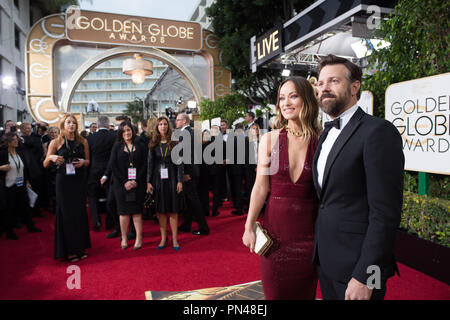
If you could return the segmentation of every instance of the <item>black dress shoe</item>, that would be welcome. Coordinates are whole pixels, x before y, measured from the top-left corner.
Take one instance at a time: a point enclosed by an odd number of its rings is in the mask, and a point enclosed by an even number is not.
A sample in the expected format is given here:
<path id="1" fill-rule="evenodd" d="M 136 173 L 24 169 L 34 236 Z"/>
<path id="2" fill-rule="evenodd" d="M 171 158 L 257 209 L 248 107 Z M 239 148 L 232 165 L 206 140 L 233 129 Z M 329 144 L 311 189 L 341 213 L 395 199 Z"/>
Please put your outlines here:
<path id="1" fill-rule="evenodd" d="M 94 227 L 94 231 L 99 231 L 101 227 L 102 224 L 100 222 L 96 222 L 98 223 L 95 223 Z"/>
<path id="2" fill-rule="evenodd" d="M 196 230 L 192 232 L 192 234 L 197 235 L 209 235 L 210 231 L 208 230 Z"/>
<path id="3" fill-rule="evenodd" d="M 179 232 L 190 232 L 190 227 L 189 229 L 185 227 L 180 226 L 178 229 Z"/>
<path id="4" fill-rule="evenodd" d="M 115 230 L 113 231 L 106 236 L 106 238 L 110 239 L 111 238 L 116 238 L 120 236 L 120 232 L 119 232 Z"/>
<path id="5" fill-rule="evenodd" d="M 13 240 L 17 240 L 19 239 L 17 235 L 12 231 L 11 232 L 7 232 L 6 235 L 7 239 Z"/>
<path id="6" fill-rule="evenodd" d="M 43 230 L 39 229 L 33 225 L 34 226 L 27 227 L 27 231 L 30 233 L 36 233 L 43 232 L 41 231 Z"/>
<path id="7" fill-rule="evenodd" d="M 232 214 L 240 216 L 244 215 L 243 214 L 243 212 L 241 211 L 232 211 Z"/>

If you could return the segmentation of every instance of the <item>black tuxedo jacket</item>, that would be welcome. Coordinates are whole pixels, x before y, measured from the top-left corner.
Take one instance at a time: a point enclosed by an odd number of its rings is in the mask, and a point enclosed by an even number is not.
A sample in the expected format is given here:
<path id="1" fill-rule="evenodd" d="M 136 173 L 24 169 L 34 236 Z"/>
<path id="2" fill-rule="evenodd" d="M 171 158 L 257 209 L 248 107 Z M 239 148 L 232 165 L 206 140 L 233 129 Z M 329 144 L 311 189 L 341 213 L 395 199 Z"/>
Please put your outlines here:
<path id="1" fill-rule="evenodd" d="M 365 284 L 374 271 L 368 273 L 367 268 L 372 265 L 380 267 L 382 281 L 394 275 L 394 271 L 398 270 L 393 254 L 396 231 L 400 223 L 403 197 L 403 181 L 404 159 L 401 136 L 396 128 L 388 121 L 367 114 L 359 107 L 335 142 L 328 156 L 323 177 L 322 189 L 319 187 L 317 179 L 317 162 L 324 138 L 321 137 L 314 157 L 313 176 L 320 203 L 315 230 L 314 256 L 324 273 L 334 280 L 347 283 L 352 277 Z"/>
<path id="2" fill-rule="evenodd" d="M 90 163 L 88 181 L 89 184 L 93 183 L 98 184 L 106 169 L 108 164 L 113 146 L 118 136 L 115 133 L 108 130 L 104 130 L 102 129 L 88 136 L 87 138 L 89 146 L 90 158 Z"/>
<path id="3" fill-rule="evenodd" d="M 194 147 L 194 133 L 193 129 L 189 126 L 184 129 L 188 132 L 189 132 L 190 138 L 190 145 L 191 145 L 189 158 L 190 156 L 190 164 L 186 163 L 183 163 L 184 167 L 184 174 L 189 174 L 191 178 L 192 177 L 199 177 L 200 175 L 200 166 L 199 164 L 195 164 L 194 159 L 195 150 Z M 180 133 L 179 139 L 179 143 L 183 143 L 183 138 L 184 133 Z M 186 147 L 182 150 L 187 152 Z M 200 142 L 201 144 L 201 139 Z M 201 151 L 201 146 L 200 149 Z"/>

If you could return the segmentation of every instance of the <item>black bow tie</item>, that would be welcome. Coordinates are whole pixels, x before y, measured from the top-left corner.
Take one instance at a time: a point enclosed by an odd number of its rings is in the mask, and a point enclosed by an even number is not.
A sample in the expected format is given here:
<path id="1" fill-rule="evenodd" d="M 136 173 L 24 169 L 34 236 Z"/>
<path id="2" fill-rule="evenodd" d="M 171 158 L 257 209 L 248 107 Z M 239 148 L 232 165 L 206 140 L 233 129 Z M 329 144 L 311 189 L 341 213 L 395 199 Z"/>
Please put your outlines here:
<path id="1" fill-rule="evenodd" d="M 336 129 L 340 129 L 340 118 L 337 118 L 332 121 L 325 122 L 325 130 L 327 131 L 331 130 L 332 127 L 335 127 Z"/>

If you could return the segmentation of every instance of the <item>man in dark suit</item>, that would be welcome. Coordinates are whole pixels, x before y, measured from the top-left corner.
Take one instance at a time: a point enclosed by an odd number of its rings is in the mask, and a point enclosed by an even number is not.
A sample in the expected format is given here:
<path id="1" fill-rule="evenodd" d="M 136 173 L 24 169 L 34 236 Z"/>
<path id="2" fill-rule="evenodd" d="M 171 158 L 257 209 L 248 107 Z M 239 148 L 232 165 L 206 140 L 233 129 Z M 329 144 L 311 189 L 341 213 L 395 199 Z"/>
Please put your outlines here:
<path id="1" fill-rule="evenodd" d="M 230 134 L 227 144 L 231 143 L 233 144 L 234 156 L 231 164 L 229 164 L 229 168 L 231 173 L 231 190 L 233 202 L 234 209 L 231 214 L 239 215 L 243 215 L 243 193 L 244 188 L 243 179 L 245 175 L 245 168 L 246 152 L 248 143 L 248 139 L 245 135 L 244 131 L 244 127 L 242 123 L 238 123 L 235 127 L 235 132 L 232 134 Z"/>
<path id="2" fill-rule="evenodd" d="M 395 274 L 398 270 L 393 254 L 396 231 L 400 223 L 403 195 L 403 178 L 404 160 L 401 137 L 397 129 L 388 121 L 367 114 L 356 104 L 359 98 L 362 74 L 361 69 L 348 60 L 330 55 L 319 64 L 318 97 L 321 109 L 334 120 L 325 124 L 325 129 L 320 138 L 313 165 L 313 177 L 320 203 L 315 232 L 314 258 L 317 262 L 321 289 L 324 299 L 371 300 L 384 299 L 387 279 Z"/>
<path id="3" fill-rule="evenodd" d="M 46 191 L 45 182 L 44 170 L 43 166 L 44 152 L 41 138 L 38 134 L 33 132 L 32 125 L 25 122 L 20 125 L 23 143 L 20 142 L 19 149 L 24 149 L 25 159 L 30 175 L 30 181 L 32 188 L 38 195 L 35 205 L 33 208 L 33 215 L 36 217 L 43 217 L 41 210 L 48 208 L 48 195 Z"/>
<path id="4" fill-rule="evenodd" d="M 94 230 L 98 231 L 101 226 L 101 219 L 98 210 L 98 202 L 100 198 L 105 198 L 105 191 L 101 186 L 100 181 L 107 167 L 112 148 L 116 140 L 116 135 L 108 130 L 109 126 L 109 118 L 106 116 L 99 116 L 98 121 L 98 131 L 95 132 L 88 136 L 87 141 L 88 140 L 90 156 L 90 163 L 88 179 L 88 195 L 89 205 L 94 227 Z"/>
<path id="5" fill-rule="evenodd" d="M 195 164 L 194 149 L 194 132 L 190 126 L 190 119 L 188 115 L 184 113 L 179 113 L 176 119 L 176 128 L 181 130 L 179 141 L 183 149 L 183 152 L 190 152 L 189 157 L 189 163 L 184 162 L 184 183 L 183 188 L 185 195 L 188 209 L 185 212 L 184 219 L 182 224 L 179 228 L 180 231 L 189 232 L 191 228 L 192 222 L 194 219 L 198 224 L 199 229 L 191 232 L 196 235 L 208 235 L 210 231 L 204 215 L 198 193 L 198 185 L 200 174 L 200 168 L 199 164 Z M 189 138 L 190 141 L 185 141 L 183 142 L 185 136 Z M 199 143 L 201 143 L 201 139 L 199 139 Z M 190 148 L 188 144 L 190 142 Z M 200 145 L 200 151 L 202 150 Z"/>

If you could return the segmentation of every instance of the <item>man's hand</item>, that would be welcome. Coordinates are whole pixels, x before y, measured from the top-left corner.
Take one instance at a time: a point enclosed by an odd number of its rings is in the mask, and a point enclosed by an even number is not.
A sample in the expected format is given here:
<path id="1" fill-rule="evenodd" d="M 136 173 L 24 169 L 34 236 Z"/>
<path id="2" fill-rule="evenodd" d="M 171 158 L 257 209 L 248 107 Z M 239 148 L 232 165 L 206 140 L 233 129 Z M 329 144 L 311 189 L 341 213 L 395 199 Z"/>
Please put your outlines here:
<path id="1" fill-rule="evenodd" d="M 366 285 L 360 282 L 354 278 L 352 278 L 349 282 L 345 294 L 345 300 L 370 300 L 372 293 L 373 290 L 368 288 Z"/>
<path id="2" fill-rule="evenodd" d="M 189 174 L 184 174 L 184 181 L 187 182 L 191 180 L 191 178 Z"/>

